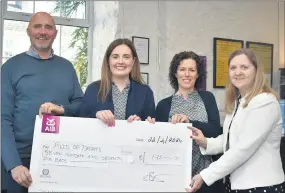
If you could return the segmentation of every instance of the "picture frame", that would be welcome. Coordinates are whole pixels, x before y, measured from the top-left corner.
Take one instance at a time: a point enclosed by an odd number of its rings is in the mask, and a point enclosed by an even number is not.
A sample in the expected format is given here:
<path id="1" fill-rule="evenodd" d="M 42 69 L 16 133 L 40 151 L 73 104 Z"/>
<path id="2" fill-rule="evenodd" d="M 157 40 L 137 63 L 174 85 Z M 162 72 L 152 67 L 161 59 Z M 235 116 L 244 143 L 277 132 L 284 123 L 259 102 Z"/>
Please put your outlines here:
<path id="1" fill-rule="evenodd" d="M 149 85 L 149 73 L 143 72 L 141 74 L 143 80 L 145 84 Z"/>
<path id="2" fill-rule="evenodd" d="M 207 56 L 199 55 L 200 60 L 201 64 L 201 68 L 206 71 L 207 71 Z M 203 80 L 202 78 L 202 81 L 199 87 L 197 87 L 197 90 L 200 91 L 206 91 L 207 89 L 207 79 L 205 76 Z"/>
<path id="3" fill-rule="evenodd" d="M 232 39 L 220 38 L 214 37 L 213 50 L 213 79 L 214 77 L 213 84 L 213 88 L 225 88 L 225 87 L 228 82 L 228 59 L 232 52 L 236 50 L 240 49 L 244 47 L 244 41 L 242 40 Z"/>
<path id="4" fill-rule="evenodd" d="M 140 62 L 140 64 L 149 64 L 149 42 L 150 42 L 149 38 L 146 37 L 132 36 L 132 41 L 136 50 L 137 54 L 138 54 L 138 58 Z"/>
<path id="5" fill-rule="evenodd" d="M 265 76 L 267 77 L 268 83 L 271 87 L 272 86 L 273 80 L 273 57 L 274 45 L 270 43 L 255 42 L 251 41 L 246 41 L 246 48 L 248 48 L 254 51 L 263 67 Z"/>

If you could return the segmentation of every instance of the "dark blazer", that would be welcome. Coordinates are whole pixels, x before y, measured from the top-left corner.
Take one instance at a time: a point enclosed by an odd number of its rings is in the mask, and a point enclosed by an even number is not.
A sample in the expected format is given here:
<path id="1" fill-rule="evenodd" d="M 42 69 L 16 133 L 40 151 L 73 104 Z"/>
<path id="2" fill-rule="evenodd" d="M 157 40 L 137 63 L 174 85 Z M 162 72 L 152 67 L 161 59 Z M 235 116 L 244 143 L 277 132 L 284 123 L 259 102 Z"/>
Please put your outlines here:
<path id="1" fill-rule="evenodd" d="M 208 116 L 208 123 L 204 123 L 199 121 L 194 121 L 190 120 L 190 123 L 195 127 L 201 130 L 206 137 L 216 137 L 223 133 L 220 124 L 220 120 L 219 113 L 216 101 L 214 96 L 211 92 L 207 91 L 200 91 L 198 92 L 201 98 L 204 103 Z M 161 122 L 168 122 L 171 106 L 172 100 L 172 96 L 171 96 L 164 99 L 159 102 L 156 108 L 156 121 Z"/>
<path id="2" fill-rule="evenodd" d="M 148 85 L 140 84 L 132 80 L 130 82 L 130 87 L 128 95 L 127 103 L 126 108 L 126 115 L 125 120 L 130 116 L 135 114 L 141 118 L 141 120 L 145 120 L 148 116 L 153 117 L 155 116 L 155 105 L 153 93 Z M 84 95 L 79 111 L 78 116 L 83 117 L 95 118 L 97 111 L 104 110 L 110 110 L 114 113 L 114 106 L 112 98 L 112 90 L 110 90 L 108 94 L 105 102 L 103 104 L 98 97 L 98 93 L 100 85 L 100 81 L 97 81 L 90 84 L 87 88 Z"/>

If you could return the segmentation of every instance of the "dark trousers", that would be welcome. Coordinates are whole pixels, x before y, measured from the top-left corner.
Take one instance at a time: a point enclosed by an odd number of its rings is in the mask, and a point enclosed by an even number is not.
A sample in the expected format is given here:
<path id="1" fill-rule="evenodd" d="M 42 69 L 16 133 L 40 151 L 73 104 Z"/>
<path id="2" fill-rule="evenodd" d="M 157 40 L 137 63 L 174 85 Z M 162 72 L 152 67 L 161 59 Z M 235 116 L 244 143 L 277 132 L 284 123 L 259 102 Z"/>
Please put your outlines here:
<path id="1" fill-rule="evenodd" d="M 220 181 L 217 181 L 213 184 L 210 186 L 208 186 L 204 183 L 202 186 L 196 193 L 223 193 L 225 192 L 224 185 L 223 181 L 222 180 L 218 180 Z"/>
<path id="2" fill-rule="evenodd" d="M 4 187 L 2 189 L 6 190 L 7 193 L 28 193 L 28 189 L 20 185 L 15 181 L 14 181 L 10 172 L 4 171 L 3 170 L 1 171 L 4 172 L 3 178 L 4 176 Z M 21 159 L 23 166 L 27 167 L 29 170 L 30 164 L 30 158 L 24 158 L 22 159 Z"/>
<path id="3" fill-rule="evenodd" d="M 231 186 L 229 177 L 226 178 L 225 187 L 225 193 L 285 193 L 285 182 L 284 182 L 281 184 L 265 187 L 259 187 L 250 189 L 242 190 L 231 190 Z"/>
<path id="4" fill-rule="evenodd" d="M 219 180 L 214 183 L 211 186 L 207 186 L 204 182 L 203 185 L 201 187 L 196 193 L 224 193 L 225 191 L 225 186 L 223 182 L 223 179 Z M 214 161 L 218 160 L 222 155 L 223 154 L 212 155 L 213 161 Z"/>

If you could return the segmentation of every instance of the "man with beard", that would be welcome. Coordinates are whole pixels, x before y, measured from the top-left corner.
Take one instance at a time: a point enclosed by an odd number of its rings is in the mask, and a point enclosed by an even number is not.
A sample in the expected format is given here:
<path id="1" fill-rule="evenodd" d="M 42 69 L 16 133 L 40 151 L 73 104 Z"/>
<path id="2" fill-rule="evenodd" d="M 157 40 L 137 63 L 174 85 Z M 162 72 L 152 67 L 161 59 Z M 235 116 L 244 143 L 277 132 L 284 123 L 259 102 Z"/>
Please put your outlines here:
<path id="1" fill-rule="evenodd" d="M 53 42 L 56 37 L 57 32 L 53 18 L 48 13 L 42 12 L 38 12 L 32 16 L 27 29 L 27 33 L 30 39 L 31 45 L 28 51 L 19 54 L 11 58 L 1 67 L 2 75 L 1 94 L 2 102 L 1 117 L 2 121 L 1 126 L 2 140 L 2 161 L 4 165 L 4 182 L 8 193 L 26 192 L 32 181 L 29 171 L 35 119 L 36 115 L 45 113 L 56 115 L 75 116 L 82 99 L 83 94 L 78 81 L 76 73 L 72 64 L 67 60 L 54 54 L 52 47 Z"/>

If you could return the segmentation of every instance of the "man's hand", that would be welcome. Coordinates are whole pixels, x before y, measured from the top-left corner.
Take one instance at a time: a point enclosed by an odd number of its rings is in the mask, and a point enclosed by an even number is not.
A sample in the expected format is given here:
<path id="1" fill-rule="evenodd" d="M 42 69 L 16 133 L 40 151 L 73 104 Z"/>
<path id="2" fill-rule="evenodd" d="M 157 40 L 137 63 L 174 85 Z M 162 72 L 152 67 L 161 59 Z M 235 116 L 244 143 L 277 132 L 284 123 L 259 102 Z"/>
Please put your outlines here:
<path id="1" fill-rule="evenodd" d="M 48 102 L 45 103 L 40 106 L 39 112 L 39 116 L 42 117 L 42 114 L 48 114 L 59 115 L 63 115 L 64 113 L 64 108 L 55 104 Z"/>
<path id="2" fill-rule="evenodd" d="M 31 185 L 32 181 L 32 178 L 28 169 L 22 165 L 18 165 L 20 166 L 17 166 L 11 170 L 12 178 L 19 184 L 27 188 Z"/>

